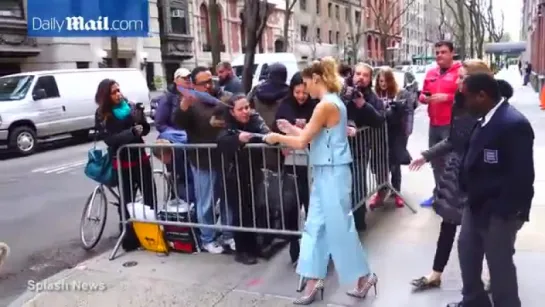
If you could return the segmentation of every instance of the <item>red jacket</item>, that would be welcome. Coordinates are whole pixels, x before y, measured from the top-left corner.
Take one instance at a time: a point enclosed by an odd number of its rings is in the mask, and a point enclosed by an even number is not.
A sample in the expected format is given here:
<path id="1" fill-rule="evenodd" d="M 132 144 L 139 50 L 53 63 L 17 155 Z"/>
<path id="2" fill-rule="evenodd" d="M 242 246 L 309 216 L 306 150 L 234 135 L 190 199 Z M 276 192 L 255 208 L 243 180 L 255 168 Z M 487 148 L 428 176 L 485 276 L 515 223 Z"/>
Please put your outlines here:
<path id="1" fill-rule="evenodd" d="M 428 113 L 430 120 L 430 124 L 434 126 L 442 126 L 449 125 L 451 120 L 451 111 L 457 89 L 458 70 L 463 65 L 459 62 L 454 62 L 450 68 L 443 74 L 440 73 L 440 68 L 438 67 L 433 68 L 427 72 L 423 85 L 421 94 L 419 98 L 420 102 L 425 103 L 426 96 L 423 93 L 428 92 L 432 94 L 447 94 L 449 97 L 447 102 L 443 102 L 433 103 L 428 105 Z"/>

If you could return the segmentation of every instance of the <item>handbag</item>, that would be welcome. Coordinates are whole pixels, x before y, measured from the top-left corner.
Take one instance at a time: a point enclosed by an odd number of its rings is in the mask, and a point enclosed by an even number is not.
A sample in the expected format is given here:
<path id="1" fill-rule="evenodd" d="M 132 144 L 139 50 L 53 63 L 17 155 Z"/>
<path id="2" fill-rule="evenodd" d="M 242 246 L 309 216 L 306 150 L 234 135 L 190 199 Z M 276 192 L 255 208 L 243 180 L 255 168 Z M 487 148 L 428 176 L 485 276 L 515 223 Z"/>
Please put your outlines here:
<path id="1" fill-rule="evenodd" d="M 110 186 L 114 186 L 116 177 L 113 168 L 113 164 L 112 159 L 110 155 L 107 150 L 97 149 L 96 146 L 98 135 L 96 135 L 93 146 L 88 152 L 88 160 L 84 170 L 85 175 L 89 178 L 101 184 Z"/>

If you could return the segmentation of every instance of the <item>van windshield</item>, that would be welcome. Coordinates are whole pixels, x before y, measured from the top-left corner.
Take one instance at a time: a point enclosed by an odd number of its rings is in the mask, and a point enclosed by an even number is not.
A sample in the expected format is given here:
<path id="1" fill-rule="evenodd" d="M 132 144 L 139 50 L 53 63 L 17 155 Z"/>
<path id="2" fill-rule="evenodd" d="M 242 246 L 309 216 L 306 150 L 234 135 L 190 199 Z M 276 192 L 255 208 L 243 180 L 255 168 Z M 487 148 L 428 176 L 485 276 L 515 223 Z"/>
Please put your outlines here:
<path id="1" fill-rule="evenodd" d="M 0 101 L 13 100 L 20 100 L 24 98 L 29 90 L 33 80 L 34 76 L 29 75 L 25 76 L 8 76 L 0 78 Z"/>
<path id="2" fill-rule="evenodd" d="M 232 67 L 234 71 L 236 76 L 240 78 L 242 78 L 242 75 L 244 66 L 242 65 L 238 66 L 234 66 Z M 258 64 L 254 64 L 252 70 L 252 77 L 253 77 L 255 73 L 258 66 Z"/>

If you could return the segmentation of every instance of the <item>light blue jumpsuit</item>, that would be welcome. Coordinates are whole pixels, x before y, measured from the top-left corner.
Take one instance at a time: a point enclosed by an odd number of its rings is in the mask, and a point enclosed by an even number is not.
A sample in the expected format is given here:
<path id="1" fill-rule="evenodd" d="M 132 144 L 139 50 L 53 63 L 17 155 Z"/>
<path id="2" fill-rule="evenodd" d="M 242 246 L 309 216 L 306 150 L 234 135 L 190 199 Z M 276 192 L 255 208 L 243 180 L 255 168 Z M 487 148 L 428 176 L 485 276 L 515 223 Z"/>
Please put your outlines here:
<path id="1" fill-rule="evenodd" d="M 329 259 L 331 255 L 341 283 L 355 283 L 357 279 L 370 273 L 367 260 L 367 256 L 361 244 L 351 211 L 351 200 L 352 178 L 351 169 L 352 157 L 347 135 L 347 109 L 337 94 L 325 94 L 323 99 L 335 104 L 340 112 L 340 122 L 332 128 L 323 128 L 311 142 L 309 156 L 312 180 L 308 213 L 301 241 L 301 250 L 296 272 L 305 278 L 322 279 L 326 278 Z"/>

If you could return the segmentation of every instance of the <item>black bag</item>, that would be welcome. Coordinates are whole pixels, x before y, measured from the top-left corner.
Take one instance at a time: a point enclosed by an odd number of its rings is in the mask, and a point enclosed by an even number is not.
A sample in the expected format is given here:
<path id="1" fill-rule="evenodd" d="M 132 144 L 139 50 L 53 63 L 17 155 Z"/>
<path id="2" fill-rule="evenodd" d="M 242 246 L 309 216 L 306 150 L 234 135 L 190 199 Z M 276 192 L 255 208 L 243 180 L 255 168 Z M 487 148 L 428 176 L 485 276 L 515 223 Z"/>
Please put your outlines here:
<path id="1" fill-rule="evenodd" d="M 263 170 L 263 180 L 257 189 L 256 198 L 256 210 L 257 226 L 260 228 L 283 229 L 298 230 L 298 212 L 300 209 L 299 192 L 295 176 L 287 173 L 278 173 L 268 170 Z"/>

